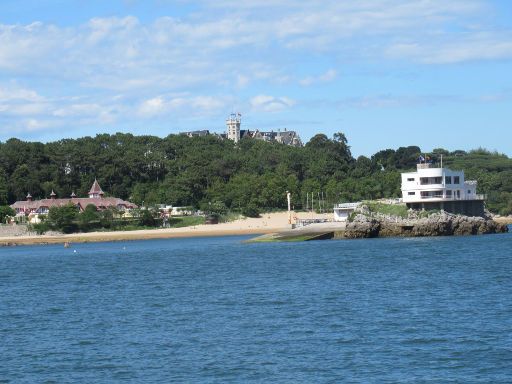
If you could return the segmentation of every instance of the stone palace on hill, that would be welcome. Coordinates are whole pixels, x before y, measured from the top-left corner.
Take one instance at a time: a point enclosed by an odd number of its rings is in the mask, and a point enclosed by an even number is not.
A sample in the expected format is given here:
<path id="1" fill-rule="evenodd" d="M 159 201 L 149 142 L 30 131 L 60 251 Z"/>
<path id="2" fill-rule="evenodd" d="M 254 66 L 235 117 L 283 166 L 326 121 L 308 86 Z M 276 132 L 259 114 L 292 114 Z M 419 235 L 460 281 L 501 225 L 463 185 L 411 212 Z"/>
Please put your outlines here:
<path id="1" fill-rule="evenodd" d="M 275 131 L 261 131 L 257 129 L 253 131 L 249 130 L 241 130 L 241 113 L 234 114 L 233 112 L 226 120 L 226 133 L 218 134 L 212 133 L 208 130 L 201 130 L 185 132 L 180 133 L 189 137 L 215 135 L 224 139 L 228 139 L 238 143 L 242 138 L 247 137 L 268 142 L 275 142 L 286 145 L 298 147 L 301 147 L 303 144 L 300 137 L 296 131 L 290 131 L 285 128 L 283 131 L 279 130 Z"/>

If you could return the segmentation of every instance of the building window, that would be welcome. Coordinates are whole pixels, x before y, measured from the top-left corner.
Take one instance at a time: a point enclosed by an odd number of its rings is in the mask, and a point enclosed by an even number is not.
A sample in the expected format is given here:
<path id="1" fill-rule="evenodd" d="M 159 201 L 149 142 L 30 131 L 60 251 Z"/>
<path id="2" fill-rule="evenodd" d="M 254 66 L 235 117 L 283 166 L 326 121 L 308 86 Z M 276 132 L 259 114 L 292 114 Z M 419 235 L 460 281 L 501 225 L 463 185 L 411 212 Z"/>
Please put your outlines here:
<path id="1" fill-rule="evenodd" d="M 471 190 L 468 190 L 467 193 L 470 194 L 471 194 Z"/>
<path id="2" fill-rule="evenodd" d="M 458 176 L 454 176 L 454 184 L 460 184 L 460 177 Z"/>
<path id="3" fill-rule="evenodd" d="M 408 178 L 407 181 L 409 182 L 413 182 L 416 180 L 413 178 Z"/>
<path id="4" fill-rule="evenodd" d="M 452 184 L 452 177 L 450 176 L 445 176 L 445 184 Z"/>
<path id="5" fill-rule="evenodd" d="M 452 195 L 452 190 L 446 190 L 446 197 L 451 197 Z"/>
<path id="6" fill-rule="evenodd" d="M 441 190 L 438 190 L 434 191 L 422 191 L 420 192 L 421 196 L 421 198 L 443 198 L 443 191 Z"/>
<path id="7" fill-rule="evenodd" d="M 412 196 L 410 195 L 414 195 L 417 193 L 413 192 L 408 192 L 408 195 Z"/>
<path id="8" fill-rule="evenodd" d="M 442 183 L 442 177 L 423 177 L 421 178 L 420 179 L 420 183 L 421 185 L 440 184 Z"/>

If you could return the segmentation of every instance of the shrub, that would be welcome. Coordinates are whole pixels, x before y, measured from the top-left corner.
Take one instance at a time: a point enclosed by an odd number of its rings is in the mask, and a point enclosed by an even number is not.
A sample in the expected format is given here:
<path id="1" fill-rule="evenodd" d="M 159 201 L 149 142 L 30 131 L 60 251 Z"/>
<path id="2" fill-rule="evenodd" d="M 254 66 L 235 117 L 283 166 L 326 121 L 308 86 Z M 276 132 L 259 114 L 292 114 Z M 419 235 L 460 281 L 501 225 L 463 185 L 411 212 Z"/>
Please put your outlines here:
<path id="1" fill-rule="evenodd" d="M 53 207 L 49 210 L 47 222 L 50 228 L 60 231 L 64 233 L 71 233 L 76 232 L 78 226 L 76 221 L 78 216 L 78 212 L 77 207 L 72 204 L 69 204 L 64 206 L 58 207 Z"/>
<path id="2" fill-rule="evenodd" d="M 49 225 L 47 222 L 43 221 L 43 222 L 32 224 L 29 226 L 29 230 L 34 231 L 39 235 L 43 235 L 45 233 L 49 230 L 50 230 Z"/>
<path id="3" fill-rule="evenodd" d="M 251 203 L 242 209 L 242 214 L 247 217 L 251 217 L 256 218 L 260 216 L 260 212 L 258 208 L 255 204 Z"/>
<path id="4" fill-rule="evenodd" d="M 82 231 L 86 232 L 96 227 L 99 227 L 100 223 L 100 216 L 96 208 L 93 204 L 88 204 L 85 209 L 79 216 L 79 226 Z"/>
<path id="5" fill-rule="evenodd" d="M 16 212 L 9 206 L 0 206 L 0 224 L 5 223 L 6 218 L 15 216 Z"/>
<path id="6" fill-rule="evenodd" d="M 157 225 L 157 220 L 155 219 L 153 211 L 152 211 L 148 209 L 144 209 L 140 211 L 140 215 L 139 219 L 141 225 L 146 226 L 152 227 Z"/>

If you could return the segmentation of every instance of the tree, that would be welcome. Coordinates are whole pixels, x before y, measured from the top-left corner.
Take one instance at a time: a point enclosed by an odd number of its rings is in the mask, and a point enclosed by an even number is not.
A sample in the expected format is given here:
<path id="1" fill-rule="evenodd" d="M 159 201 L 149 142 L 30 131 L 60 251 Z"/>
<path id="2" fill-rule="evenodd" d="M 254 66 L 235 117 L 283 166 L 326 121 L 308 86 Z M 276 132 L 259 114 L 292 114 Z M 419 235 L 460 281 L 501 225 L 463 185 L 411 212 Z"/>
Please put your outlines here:
<path id="1" fill-rule="evenodd" d="M 257 206 L 252 202 L 251 202 L 242 210 L 242 214 L 247 217 L 249 217 L 256 218 L 260 216 L 260 212 Z"/>
<path id="2" fill-rule="evenodd" d="M 8 189 L 7 185 L 6 174 L 2 167 L 1 169 L 0 167 L 0 205 L 6 205 L 8 202 Z"/>
<path id="3" fill-rule="evenodd" d="M 0 224 L 6 223 L 5 222 L 7 217 L 14 217 L 16 213 L 10 206 L 0 206 Z"/>
<path id="4" fill-rule="evenodd" d="M 51 228 L 55 230 L 61 231 L 64 233 L 72 233 L 76 231 L 78 227 L 77 222 L 78 214 L 78 210 L 76 206 L 72 204 L 62 206 L 58 207 L 51 207 L 49 211 L 47 221 Z"/>
<path id="5" fill-rule="evenodd" d="M 149 209 L 144 209 L 140 210 L 140 217 L 139 215 L 140 224 L 144 226 L 148 226 L 153 227 L 157 225 L 157 220 L 156 220 L 154 211 L 153 211 Z"/>
<path id="6" fill-rule="evenodd" d="M 89 231 L 94 228 L 99 226 L 100 222 L 99 219 L 100 217 L 97 211 L 96 206 L 92 204 L 88 204 L 84 210 L 79 216 L 79 226 L 81 230 L 85 232 Z"/>
<path id="7" fill-rule="evenodd" d="M 0 205 L 7 205 L 23 199 L 29 191 L 35 199 L 47 197 L 52 188 L 60 197 L 69 196 L 73 190 L 78 196 L 86 195 L 94 179 L 98 179 L 106 194 L 127 199 L 141 205 L 167 204 L 199 207 L 210 202 L 219 202 L 227 210 L 241 211 L 252 205 L 260 209 L 283 209 L 286 205 L 285 192 L 290 190 L 295 206 L 306 205 L 308 192 L 314 192 L 315 207 L 319 193 L 326 192 L 331 200 L 352 201 L 364 198 L 396 197 L 400 195 L 400 172 L 415 168 L 421 149 L 415 145 L 380 151 L 369 157 L 353 158 L 347 138 L 343 132 L 337 132 L 330 138 L 324 134 L 315 135 L 304 147 L 293 147 L 246 137 L 236 146 L 231 142 L 212 135 L 204 137 L 189 137 L 178 135 L 170 135 L 164 138 L 117 133 L 112 135 L 104 134 L 76 139 L 66 139 L 48 143 L 26 142 L 14 138 L 0 144 Z M 443 162 L 448 168 L 465 170 L 467 179 L 477 180 L 479 193 L 489 194 L 487 205 L 492 212 L 506 211 L 512 199 L 512 160 L 505 155 L 481 149 L 468 152 L 458 150 L 448 153 L 444 148 L 437 148 L 432 152 L 439 157 L 443 153 Z M 114 211 L 96 212 L 102 226 L 110 227 L 116 223 Z M 84 222 L 77 221 L 83 228 L 94 221 L 92 216 Z"/>

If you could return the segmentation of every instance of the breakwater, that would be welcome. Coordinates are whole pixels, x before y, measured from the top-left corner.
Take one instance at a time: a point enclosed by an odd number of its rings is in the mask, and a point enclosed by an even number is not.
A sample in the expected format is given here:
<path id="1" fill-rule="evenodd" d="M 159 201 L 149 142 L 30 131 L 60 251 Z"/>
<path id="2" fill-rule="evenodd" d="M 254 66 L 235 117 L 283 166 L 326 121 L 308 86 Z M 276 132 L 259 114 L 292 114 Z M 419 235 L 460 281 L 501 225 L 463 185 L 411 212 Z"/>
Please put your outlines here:
<path id="1" fill-rule="evenodd" d="M 454 236 L 489 234 L 508 232 L 508 226 L 497 222 L 488 217 L 471 217 L 459 215 L 453 215 L 445 212 L 432 214 L 427 217 L 411 218 L 405 218 L 377 216 L 378 217 L 361 214 L 357 214 L 346 226 L 343 237 L 350 238 L 394 237 L 417 237 L 440 236 Z"/>
<path id="2" fill-rule="evenodd" d="M 426 237 L 449 236 L 462 236 L 505 233 L 509 231 L 507 224 L 496 222 L 490 217 L 471 217 L 460 215 L 455 215 L 443 212 L 439 213 L 433 213 L 423 217 L 418 213 L 411 211 L 407 218 L 359 212 L 353 216 L 348 223 L 317 224 L 312 224 L 301 228 L 263 235 L 250 240 L 247 242 L 266 242 L 301 241 L 336 239 L 347 239 L 389 237 Z"/>

